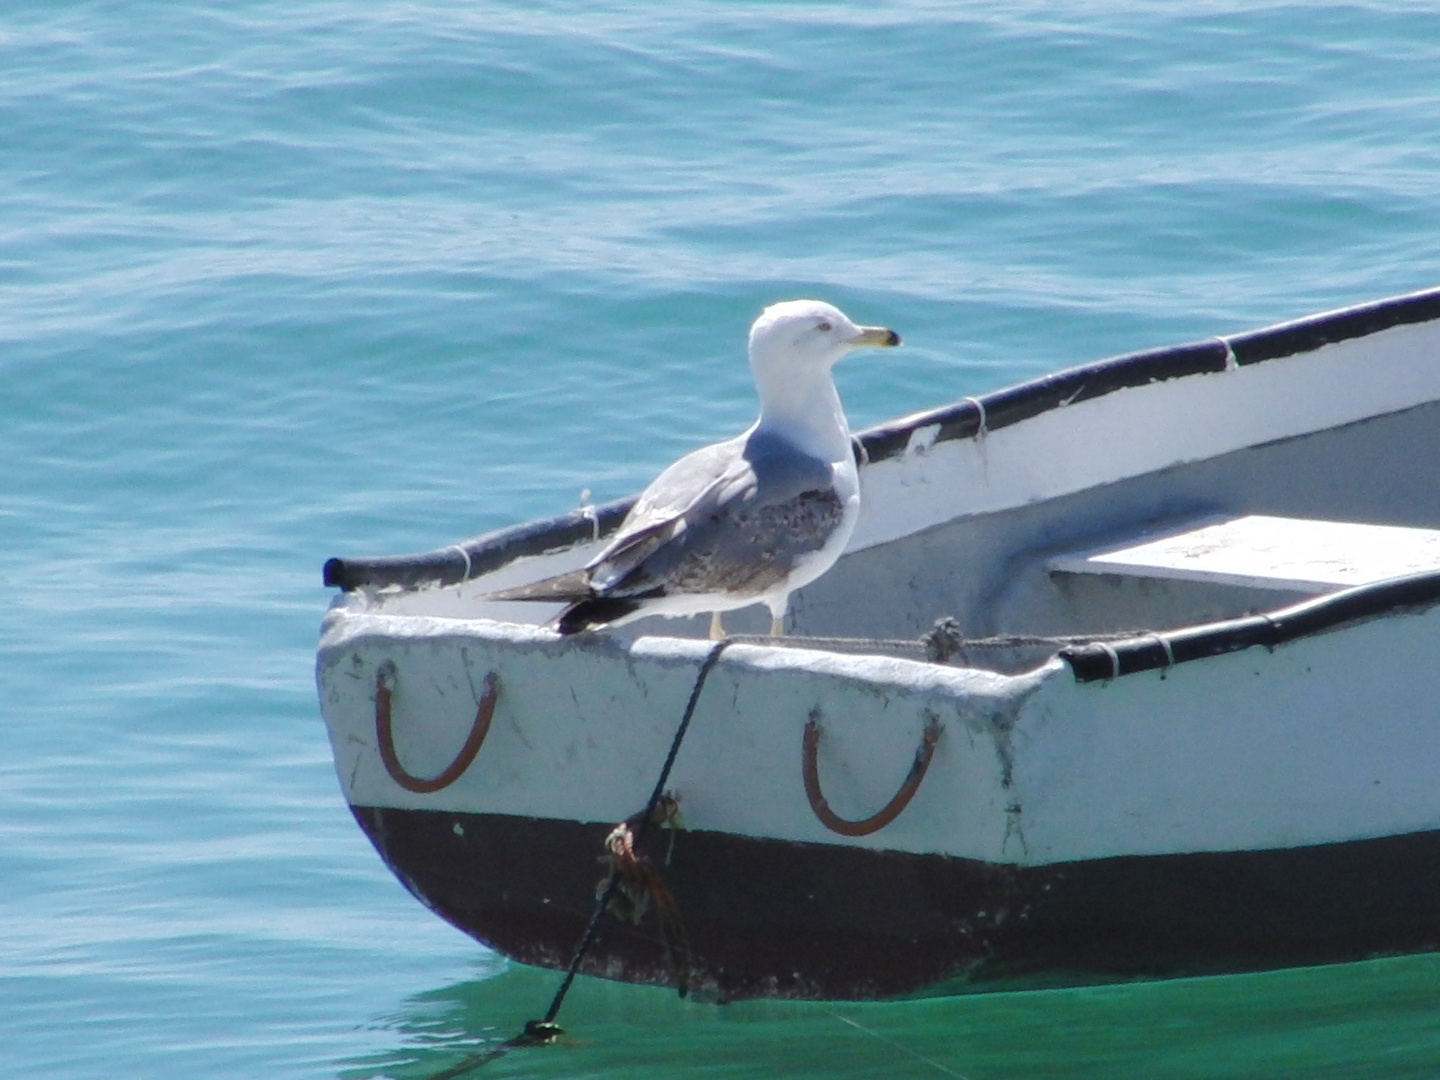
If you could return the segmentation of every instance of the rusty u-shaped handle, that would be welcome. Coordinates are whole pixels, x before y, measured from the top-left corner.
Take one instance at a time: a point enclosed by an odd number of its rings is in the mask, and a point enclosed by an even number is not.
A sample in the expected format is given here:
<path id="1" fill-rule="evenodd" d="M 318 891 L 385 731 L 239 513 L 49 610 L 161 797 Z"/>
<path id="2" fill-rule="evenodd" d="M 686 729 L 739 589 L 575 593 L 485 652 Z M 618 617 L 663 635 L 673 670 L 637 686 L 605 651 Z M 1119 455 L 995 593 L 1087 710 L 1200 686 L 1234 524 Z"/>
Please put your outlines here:
<path id="1" fill-rule="evenodd" d="M 838 834 L 852 837 L 868 835 L 882 829 L 900 815 L 914 796 L 927 771 L 943 726 L 936 715 L 927 711 L 925 730 L 908 774 L 899 789 L 886 805 L 870 817 L 858 821 L 841 818 L 830 808 L 822 792 L 818 774 L 817 753 L 820 736 L 819 709 L 811 713 L 804 730 L 802 768 L 805 791 L 812 810 L 825 827 Z"/>
<path id="2" fill-rule="evenodd" d="M 391 778 L 404 789 L 417 793 L 433 793 L 452 785 L 473 763 L 489 731 L 498 694 L 498 680 L 493 672 L 487 674 L 475 718 L 468 736 L 457 757 L 435 777 L 427 779 L 411 775 L 399 761 L 394 744 L 391 714 L 392 690 L 389 684 L 395 679 L 396 670 L 393 662 L 385 661 L 378 670 L 375 700 L 377 741 L 382 761 Z"/>

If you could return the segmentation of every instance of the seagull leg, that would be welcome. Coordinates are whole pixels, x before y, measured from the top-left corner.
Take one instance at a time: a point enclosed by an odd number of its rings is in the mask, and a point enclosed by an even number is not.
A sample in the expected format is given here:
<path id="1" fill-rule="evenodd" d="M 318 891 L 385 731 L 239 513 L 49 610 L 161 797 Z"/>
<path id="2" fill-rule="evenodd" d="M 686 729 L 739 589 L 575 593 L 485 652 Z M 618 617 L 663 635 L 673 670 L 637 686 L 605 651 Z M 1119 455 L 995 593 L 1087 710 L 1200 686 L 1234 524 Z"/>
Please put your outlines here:
<path id="1" fill-rule="evenodd" d="M 709 638 L 716 641 L 723 640 L 726 636 L 719 611 L 712 612 L 709 630 Z"/>
<path id="2" fill-rule="evenodd" d="M 772 619 L 770 633 L 771 636 L 783 636 L 784 632 L 784 615 L 772 615 Z"/>

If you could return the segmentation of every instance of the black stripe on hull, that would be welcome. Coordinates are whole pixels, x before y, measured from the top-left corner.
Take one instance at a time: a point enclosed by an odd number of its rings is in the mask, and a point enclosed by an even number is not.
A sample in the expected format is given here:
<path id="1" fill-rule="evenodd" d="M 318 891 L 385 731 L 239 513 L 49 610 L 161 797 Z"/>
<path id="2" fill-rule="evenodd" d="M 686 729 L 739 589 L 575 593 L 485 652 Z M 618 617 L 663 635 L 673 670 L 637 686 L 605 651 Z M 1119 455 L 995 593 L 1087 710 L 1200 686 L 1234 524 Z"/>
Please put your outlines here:
<path id="1" fill-rule="evenodd" d="M 1113 858 L 1021 868 L 956 858 L 749 838 L 719 833 L 652 830 L 649 852 L 675 898 L 689 939 L 692 993 L 719 1000 L 764 997 L 851 999 L 1245 971 L 1440 949 L 1440 831 L 1293 849 Z M 436 913 L 484 943 L 523 963 L 554 968 L 567 966 L 607 869 L 598 861 L 609 826 L 508 816 L 354 807 L 355 817 L 400 880 Z M 674 982 L 652 912 L 636 927 L 607 915 L 581 971 L 606 978 L 665 985 Z"/>

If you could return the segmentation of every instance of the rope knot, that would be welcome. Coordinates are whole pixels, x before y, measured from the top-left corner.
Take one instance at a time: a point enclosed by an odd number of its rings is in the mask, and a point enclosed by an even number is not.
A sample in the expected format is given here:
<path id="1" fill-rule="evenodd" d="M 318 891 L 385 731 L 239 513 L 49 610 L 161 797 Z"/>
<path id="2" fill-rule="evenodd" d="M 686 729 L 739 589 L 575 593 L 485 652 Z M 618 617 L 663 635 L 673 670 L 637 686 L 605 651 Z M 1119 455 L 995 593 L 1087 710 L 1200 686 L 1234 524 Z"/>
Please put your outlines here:
<path id="1" fill-rule="evenodd" d="M 608 866 L 608 874 L 597 884 L 596 897 L 611 914 L 634 925 L 639 925 L 653 902 L 666 957 L 676 978 L 680 997 L 687 995 L 690 969 L 688 940 L 675 899 L 650 859 L 637 851 L 637 840 L 631 822 L 647 819 L 660 825 L 678 821 L 678 799 L 667 792 L 653 807 L 617 824 L 606 836 L 604 843 L 606 853 L 598 861 Z"/>
<path id="2" fill-rule="evenodd" d="M 964 647 L 965 639 L 959 622 L 951 615 L 936 620 L 931 630 L 920 637 L 925 647 L 927 659 L 933 663 L 947 663 L 958 654 L 962 660 L 968 662 Z"/>

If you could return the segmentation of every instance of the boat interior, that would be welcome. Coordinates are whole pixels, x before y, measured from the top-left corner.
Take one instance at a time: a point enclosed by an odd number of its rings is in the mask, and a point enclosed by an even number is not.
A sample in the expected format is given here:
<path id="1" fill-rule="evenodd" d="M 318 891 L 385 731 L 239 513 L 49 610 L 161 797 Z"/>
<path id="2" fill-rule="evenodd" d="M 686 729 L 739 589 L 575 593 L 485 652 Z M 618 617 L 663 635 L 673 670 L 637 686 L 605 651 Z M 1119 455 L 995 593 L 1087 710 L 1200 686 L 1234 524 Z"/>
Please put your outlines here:
<path id="1" fill-rule="evenodd" d="M 1432 403 L 1167 468 L 1020 507 L 956 518 L 844 556 L 826 576 L 792 596 L 784 644 L 851 651 L 891 651 L 1004 671 L 1031 669 L 1069 642 L 1167 631 L 1282 609 L 1317 596 L 1440 569 L 1440 405 Z M 621 516 L 614 507 L 594 516 L 592 534 L 566 546 L 508 561 L 470 577 L 470 555 L 458 545 L 448 558 L 464 560 L 463 585 L 359 590 L 367 610 L 540 625 L 559 610 L 555 605 L 486 602 L 478 598 L 487 591 L 581 566 Z M 704 637 L 707 620 L 651 618 L 625 626 L 618 634 Z M 725 614 L 727 633 L 758 636 L 768 628 L 768 612 L 758 607 Z M 941 620 L 952 620 L 966 647 L 939 649 L 923 641 Z"/>

